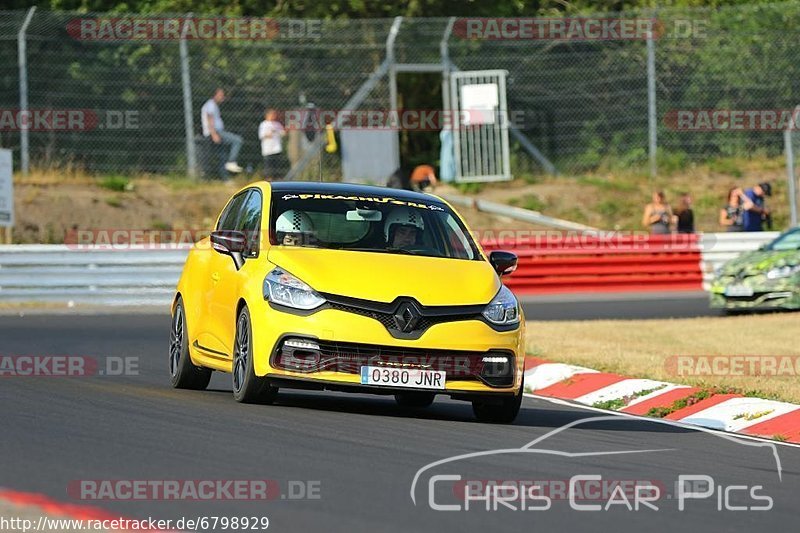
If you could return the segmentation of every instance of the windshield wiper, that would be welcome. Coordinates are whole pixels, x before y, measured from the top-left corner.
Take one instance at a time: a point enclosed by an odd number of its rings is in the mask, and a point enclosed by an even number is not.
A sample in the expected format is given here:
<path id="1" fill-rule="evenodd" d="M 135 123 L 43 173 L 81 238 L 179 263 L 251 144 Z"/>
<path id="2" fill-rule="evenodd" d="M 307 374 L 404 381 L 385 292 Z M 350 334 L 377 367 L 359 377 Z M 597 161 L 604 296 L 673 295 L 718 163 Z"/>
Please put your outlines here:
<path id="1" fill-rule="evenodd" d="M 342 250 L 351 251 L 373 252 L 384 253 L 389 253 L 409 255 L 420 255 L 405 249 L 399 248 L 388 247 L 386 248 L 341 248 Z"/>

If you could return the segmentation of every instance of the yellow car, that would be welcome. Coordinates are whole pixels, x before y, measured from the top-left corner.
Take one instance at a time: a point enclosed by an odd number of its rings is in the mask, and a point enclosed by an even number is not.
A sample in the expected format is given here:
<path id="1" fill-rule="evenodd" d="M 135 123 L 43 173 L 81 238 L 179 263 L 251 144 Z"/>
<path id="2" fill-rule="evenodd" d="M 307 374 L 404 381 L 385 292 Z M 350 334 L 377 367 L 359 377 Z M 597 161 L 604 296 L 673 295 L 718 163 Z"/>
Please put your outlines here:
<path id="1" fill-rule="evenodd" d="M 173 302 L 169 360 L 172 385 L 177 388 L 205 389 L 214 370 L 232 373 L 233 398 L 241 402 L 272 403 L 281 387 L 395 395 L 398 404 L 410 408 L 429 407 L 437 393 L 470 402 L 479 421 L 513 422 L 521 406 L 524 359 L 524 318 L 517 300 L 499 277 L 516 269 L 517 256 L 497 250 L 486 256 L 471 236 L 461 217 L 444 200 L 429 194 L 361 185 L 301 182 L 257 182 L 236 193 L 223 210 L 210 237 L 199 241 L 189 253 Z"/>

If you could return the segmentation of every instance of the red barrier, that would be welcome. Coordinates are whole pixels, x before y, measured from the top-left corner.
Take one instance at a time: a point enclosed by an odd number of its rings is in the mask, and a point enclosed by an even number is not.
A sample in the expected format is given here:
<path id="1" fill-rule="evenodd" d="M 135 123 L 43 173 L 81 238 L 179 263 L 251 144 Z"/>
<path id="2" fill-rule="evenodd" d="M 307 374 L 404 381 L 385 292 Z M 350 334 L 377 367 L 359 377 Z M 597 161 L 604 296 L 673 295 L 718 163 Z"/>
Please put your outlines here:
<path id="1" fill-rule="evenodd" d="M 555 234 L 549 231 L 540 238 L 533 237 L 514 241 L 483 241 L 482 245 L 487 252 L 500 249 L 515 252 L 519 258 L 518 270 L 504 281 L 511 289 L 520 294 L 544 294 L 549 293 L 702 290 L 701 253 L 696 235 L 654 235 L 608 234 L 597 236 L 573 233 Z"/>

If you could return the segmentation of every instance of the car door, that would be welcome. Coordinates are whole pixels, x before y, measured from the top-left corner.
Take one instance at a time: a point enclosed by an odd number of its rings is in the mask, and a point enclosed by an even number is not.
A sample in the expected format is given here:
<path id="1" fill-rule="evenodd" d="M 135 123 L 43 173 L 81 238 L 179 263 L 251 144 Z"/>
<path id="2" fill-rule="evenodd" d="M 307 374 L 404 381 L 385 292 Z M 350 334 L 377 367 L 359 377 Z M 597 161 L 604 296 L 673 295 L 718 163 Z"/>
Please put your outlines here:
<path id="1" fill-rule="evenodd" d="M 197 338 L 198 344 L 205 350 L 220 355 L 230 356 L 216 333 L 218 317 L 214 314 L 217 307 L 214 303 L 214 298 L 219 297 L 217 287 L 223 273 L 233 266 L 233 261 L 231 257 L 219 253 L 211 248 L 210 255 L 205 274 L 208 278 L 204 281 L 203 308 L 203 319 L 198 322 L 199 331 Z M 235 230 L 241 215 L 241 210 L 250 190 L 238 194 L 231 199 L 223 210 L 216 225 L 215 230 Z"/>
<path id="2" fill-rule="evenodd" d="M 234 339 L 236 328 L 236 307 L 242 292 L 242 286 L 254 273 L 257 265 L 254 260 L 259 255 L 259 231 L 263 206 L 262 192 L 257 189 L 250 189 L 241 204 L 233 229 L 243 232 L 247 237 L 248 246 L 243 255 L 245 262 L 241 269 L 237 270 L 231 257 L 219 255 L 224 259 L 212 273 L 211 305 L 209 312 L 211 318 L 212 334 L 224 353 L 232 356 Z"/>

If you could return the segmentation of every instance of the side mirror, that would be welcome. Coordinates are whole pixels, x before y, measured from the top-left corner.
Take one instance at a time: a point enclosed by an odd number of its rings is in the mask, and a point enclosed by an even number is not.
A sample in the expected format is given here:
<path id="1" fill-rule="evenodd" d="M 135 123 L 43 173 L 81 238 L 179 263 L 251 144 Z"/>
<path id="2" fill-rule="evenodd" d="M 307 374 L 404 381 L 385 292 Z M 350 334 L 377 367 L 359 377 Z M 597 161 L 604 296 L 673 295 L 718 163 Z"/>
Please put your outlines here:
<path id="1" fill-rule="evenodd" d="M 231 256 L 238 271 L 244 265 L 244 259 L 243 254 L 247 246 L 247 238 L 244 232 L 228 230 L 219 230 L 211 233 L 210 239 L 214 250 L 221 254 Z"/>
<path id="2" fill-rule="evenodd" d="M 489 256 L 489 261 L 497 273 L 501 276 L 507 275 L 512 273 L 516 270 L 518 263 L 518 258 L 516 254 L 505 251 L 492 251 Z"/>

